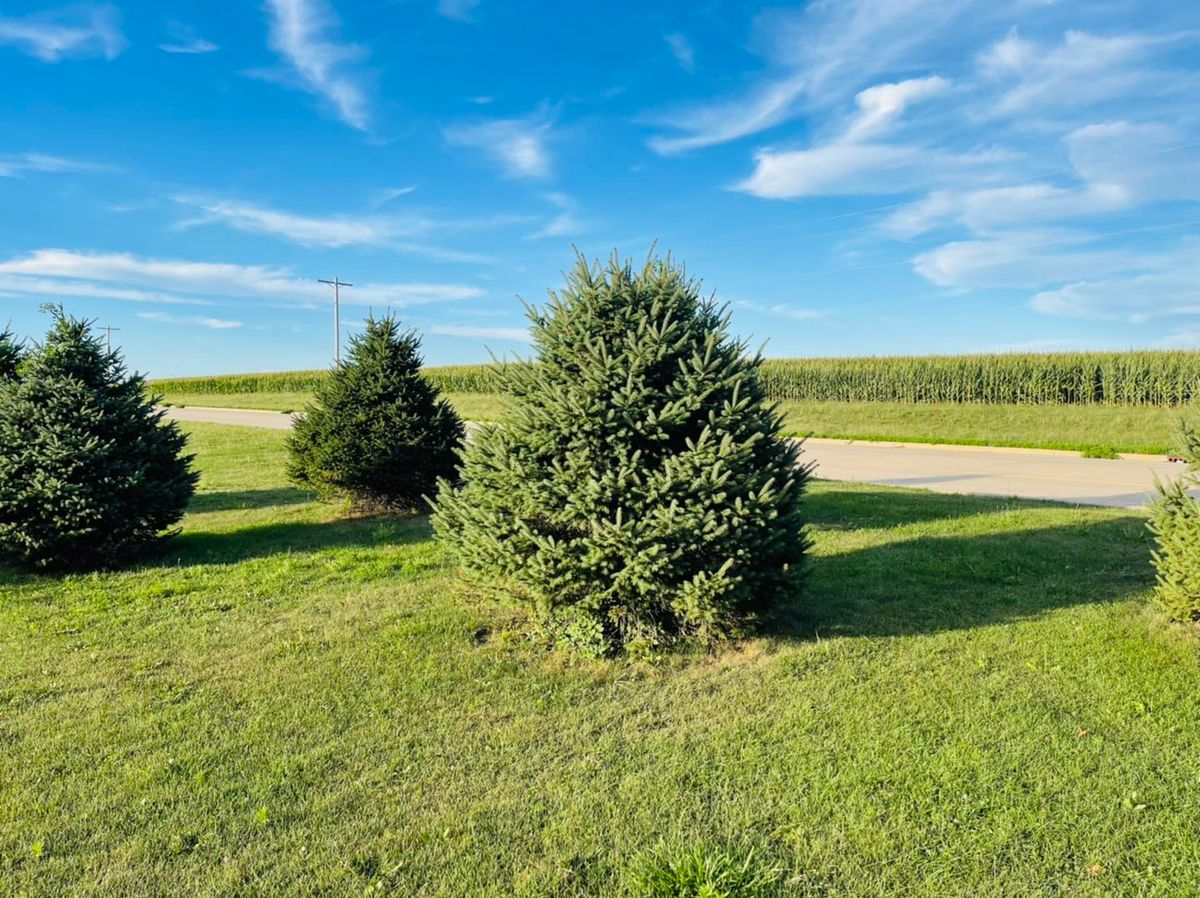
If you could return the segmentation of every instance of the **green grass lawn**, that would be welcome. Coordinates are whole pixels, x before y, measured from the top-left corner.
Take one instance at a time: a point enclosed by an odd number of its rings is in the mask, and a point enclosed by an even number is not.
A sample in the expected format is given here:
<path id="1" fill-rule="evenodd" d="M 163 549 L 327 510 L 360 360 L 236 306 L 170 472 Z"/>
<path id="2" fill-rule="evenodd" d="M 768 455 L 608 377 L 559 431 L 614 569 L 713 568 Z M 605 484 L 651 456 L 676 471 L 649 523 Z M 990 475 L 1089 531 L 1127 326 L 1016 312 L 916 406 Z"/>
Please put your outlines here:
<path id="1" fill-rule="evenodd" d="M 1104 455 L 1114 452 L 1165 453 L 1174 445 L 1175 410 L 1149 407 L 929 404 L 866 402 L 784 402 L 783 406 L 790 432 L 820 437 L 1026 447 L 1075 450 Z M 307 393 L 264 392 L 227 394 L 167 394 L 166 400 L 175 404 L 299 411 L 312 397 Z M 495 394 L 450 394 L 449 398 L 464 417 L 479 421 L 502 420 L 506 410 L 506 398 Z"/>
<path id="2" fill-rule="evenodd" d="M 516 613 L 464 595 L 423 519 L 343 519 L 284 482 L 281 432 L 193 425 L 203 480 L 181 535 L 154 560 L 128 571 L 61 578 L 0 573 L 0 894 L 39 896 L 617 896 L 648 850 L 722 849 L 778 873 L 779 896 L 1174 896 L 1195 893 L 1200 881 L 1200 642 L 1146 608 L 1151 577 L 1143 518 L 1131 512 L 949 496 L 869 486 L 817 483 L 807 503 L 816 543 L 808 590 L 759 636 L 710 655 L 677 655 L 660 663 L 584 662 L 541 651 L 524 641 Z"/>

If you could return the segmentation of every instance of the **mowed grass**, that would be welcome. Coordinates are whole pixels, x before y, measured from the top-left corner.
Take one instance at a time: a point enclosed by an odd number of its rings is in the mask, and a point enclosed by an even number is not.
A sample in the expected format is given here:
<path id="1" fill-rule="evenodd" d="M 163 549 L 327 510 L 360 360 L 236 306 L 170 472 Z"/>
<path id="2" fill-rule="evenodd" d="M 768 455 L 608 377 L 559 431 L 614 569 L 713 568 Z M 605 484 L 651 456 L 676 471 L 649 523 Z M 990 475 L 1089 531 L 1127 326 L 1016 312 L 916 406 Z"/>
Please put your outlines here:
<path id="1" fill-rule="evenodd" d="M 1165 408 L 1122 406 L 1063 406 L 872 402 L 782 402 L 789 432 L 831 438 L 1024 447 L 1081 451 L 1102 456 L 1120 452 L 1162 454 L 1174 447 L 1174 426 L 1179 411 Z M 312 399 L 309 393 L 271 392 L 225 394 L 167 394 L 166 400 L 176 405 L 187 405 L 299 411 Z M 510 401 L 501 394 L 448 394 L 461 416 L 476 421 L 502 421 Z"/>
<path id="2" fill-rule="evenodd" d="M 1175 443 L 1174 431 L 1178 409 L 1124 406 L 1064 406 L 867 402 L 787 402 L 782 403 L 788 426 L 798 433 L 830 438 L 948 443 L 1073 450 L 1104 455 L 1106 451 L 1155 454 L 1166 453 Z"/>
<path id="3" fill-rule="evenodd" d="M 1143 517 L 1129 513 L 818 482 L 807 501 L 816 545 L 808 590 L 759 636 L 710 654 L 676 655 L 660 663 L 576 661 L 529 645 L 516 612 L 465 594 L 423 519 L 344 518 L 284 482 L 281 432 L 193 425 L 203 480 L 182 534 L 158 558 L 129 571 L 55 578 L 0 571 L 0 893 L 36 896 L 584 896 L 621 896 L 647 851 L 719 850 L 777 871 L 780 896 L 1174 896 L 1196 892 L 1200 867 L 1200 644 L 1190 630 L 1165 624 L 1147 605 L 1151 576 Z"/>

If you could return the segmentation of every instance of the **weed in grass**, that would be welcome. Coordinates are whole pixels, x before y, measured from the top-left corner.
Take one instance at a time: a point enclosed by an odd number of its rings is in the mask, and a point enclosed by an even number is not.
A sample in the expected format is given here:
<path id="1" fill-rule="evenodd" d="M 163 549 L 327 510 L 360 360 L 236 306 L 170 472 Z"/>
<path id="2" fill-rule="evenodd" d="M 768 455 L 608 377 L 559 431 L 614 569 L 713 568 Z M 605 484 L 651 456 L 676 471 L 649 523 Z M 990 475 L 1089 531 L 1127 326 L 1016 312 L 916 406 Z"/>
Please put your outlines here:
<path id="1" fill-rule="evenodd" d="M 767 898 L 781 893 L 777 889 L 781 876 L 779 868 L 762 864 L 751 849 L 735 851 L 696 845 L 680 848 L 660 845 L 637 863 L 630 878 L 629 891 L 632 898 Z"/>

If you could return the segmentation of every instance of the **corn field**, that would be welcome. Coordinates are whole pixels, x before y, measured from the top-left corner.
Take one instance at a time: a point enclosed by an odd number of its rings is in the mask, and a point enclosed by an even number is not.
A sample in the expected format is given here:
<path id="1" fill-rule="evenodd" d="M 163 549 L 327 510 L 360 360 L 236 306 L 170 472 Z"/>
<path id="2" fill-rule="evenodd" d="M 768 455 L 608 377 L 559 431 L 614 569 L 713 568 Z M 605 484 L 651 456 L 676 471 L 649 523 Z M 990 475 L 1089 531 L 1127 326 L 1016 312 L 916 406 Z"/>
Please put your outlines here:
<path id="1" fill-rule="evenodd" d="M 804 400 L 1034 404 L 1179 406 L 1200 395 L 1200 351 L 1132 351 L 1125 352 L 787 359 L 765 361 L 760 371 L 769 395 L 777 400 Z M 152 382 L 154 387 L 174 392 L 218 394 L 281 391 L 310 391 L 326 374 L 325 370 L 175 379 Z M 466 365 L 428 368 L 424 372 L 441 390 L 451 393 L 485 393 L 498 391 L 496 368 L 491 365 Z"/>

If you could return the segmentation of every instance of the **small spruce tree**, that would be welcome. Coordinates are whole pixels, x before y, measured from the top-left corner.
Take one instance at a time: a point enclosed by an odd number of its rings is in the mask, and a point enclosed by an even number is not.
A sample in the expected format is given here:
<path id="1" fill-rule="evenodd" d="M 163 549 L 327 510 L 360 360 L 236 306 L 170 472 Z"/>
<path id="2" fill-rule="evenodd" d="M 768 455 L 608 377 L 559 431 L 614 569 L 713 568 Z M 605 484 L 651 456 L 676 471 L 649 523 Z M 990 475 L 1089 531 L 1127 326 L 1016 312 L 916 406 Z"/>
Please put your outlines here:
<path id="1" fill-rule="evenodd" d="M 1179 421 L 1177 436 L 1180 454 L 1188 464 L 1188 470 L 1169 484 L 1157 483 L 1158 499 L 1151 506 L 1150 527 L 1154 535 L 1156 545 L 1152 555 L 1156 570 L 1155 601 L 1170 618 L 1181 621 L 1200 621 L 1200 503 L 1190 495 L 1190 491 L 1200 486 L 1200 406 L 1194 406 L 1184 412 Z"/>
<path id="2" fill-rule="evenodd" d="M 34 568 L 88 568 L 116 564 L 130 559 L 179 522 L 199 476 L 191 469 L 192 456 L 184 454 L 187 437 L 156 408 L 140 374 L 128 375 L 118 352 L 109 352 L 91 332 L 88 322 L 67 317 L 59 307 L 49 307 L 54 321 L 43 343 L 34 347 L 21 362 L 18 374 L 0 385 L 0 555 Z"/>
<path id="3" fill-rule="evenodd" d="M 465 427 L 451 405 L 421 373 L 420 338 L 414 330 L 403 331 L 394 316 L 379 318 L 369 317 L 365 331 L 352 339 L 348 355 L 317 388 L 314 399 L 297 422 L 289 441 L 290 459 L 288 473 L 292 480 L 327 497 L 347 497 L 363 508 L 409 511 L 423 506 L 425 496 L 433 493 L 440 478 L 454 478 Z"/>
<path id="4" fill-rule="evenodd" d="M 530 310 L 536 365 L 506 365 L 503 375 L 512 398 L 511 412 L 502 425 L 480 428 L 464 452 L 461 487 L 444 482 L 436 502 L 435 529 L 471 577 L 528 603 L 545 634 L 594 656 L 629 649 L 644 651 L 680 640 L 706 641 L 734 634 L 794 587 L 807 544 L 799 503 L 809 470 L 798 464 L 799 447 L 781 436 L 781 415 L 767 400 L 759 375 L 760 359 L 728 335 L 728 318 L 672 260 L 649 259 L 640 271 L 613 257 L 606 267 L 579 258 L 562 291 L 541 311 Z"/>

